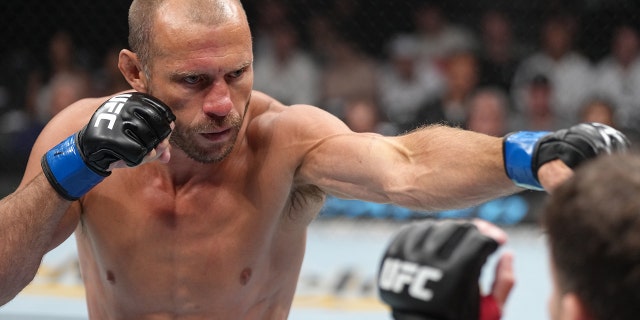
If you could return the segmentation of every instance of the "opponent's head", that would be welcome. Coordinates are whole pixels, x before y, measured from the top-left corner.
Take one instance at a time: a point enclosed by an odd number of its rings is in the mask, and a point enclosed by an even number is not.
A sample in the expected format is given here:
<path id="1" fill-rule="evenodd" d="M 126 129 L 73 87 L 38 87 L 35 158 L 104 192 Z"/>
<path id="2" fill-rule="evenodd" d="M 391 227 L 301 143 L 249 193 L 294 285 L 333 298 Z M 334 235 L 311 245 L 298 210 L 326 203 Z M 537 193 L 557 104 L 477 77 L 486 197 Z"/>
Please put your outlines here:
<path id="1" fill-rule="evenodd" d="M 617 154 L 610 156 L 603 156 L 585 164 L 576 170 L 574 177 L 554 191 L 543 214 L 543 225 L 547 232 L 550 250 L 554 289 L 549 304 L 552 319 L 585 319 L 635 319 L 640 312 L 640 221 L 640 159 L 639 155 Z"/>
<path id="2" fill-rule="evenodd" d="M 248 105 L 253 83 L 252 63 L 253 59 L 251 36 L 245 12 L 239 0 L 134 0 L 129 10 L 129 39 L 131 50 L 123 50 L 120 55 L 120 69 L 134 89 L 154 95 L 171 107 L 177 117 L 175 129 L 171 137 L 172 143 L 193 159 L 203 162 L 219 161 L 231 152 L 241 126 L 245 109 Z"/>

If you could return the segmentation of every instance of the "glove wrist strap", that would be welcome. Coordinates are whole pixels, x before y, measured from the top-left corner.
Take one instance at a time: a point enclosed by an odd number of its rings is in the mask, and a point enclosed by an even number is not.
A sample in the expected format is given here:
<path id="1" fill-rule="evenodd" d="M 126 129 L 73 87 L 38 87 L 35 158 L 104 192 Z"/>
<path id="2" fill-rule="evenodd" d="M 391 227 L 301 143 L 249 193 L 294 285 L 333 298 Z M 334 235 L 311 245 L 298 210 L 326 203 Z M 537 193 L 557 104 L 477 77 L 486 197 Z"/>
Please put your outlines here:
<path id="1" fill-rule="evenodd" d="M 84 161 L 76 142 L 77 136 L 75 133 L 47 152 L 41 159 L 41 165 L 44 173 L 52 187 L 64 198 L 71 201 L 77 200 L 92 188 L 103 180 L 106 175 L 99 174 L 90 168 Z"/>
<path id="2" fill-rule="evenodd" d="M 531 132 L 533 131 L 521 131 L 507 135 L 503 141 L 503 153 L 505 169 L 507 175 L 517 186 L 534 190 L 544 190 L 537 178 L 537 174 L 532 169 L 532 159 L 536 144 L 541 138 L 550 133 L 545 131 Z"/>

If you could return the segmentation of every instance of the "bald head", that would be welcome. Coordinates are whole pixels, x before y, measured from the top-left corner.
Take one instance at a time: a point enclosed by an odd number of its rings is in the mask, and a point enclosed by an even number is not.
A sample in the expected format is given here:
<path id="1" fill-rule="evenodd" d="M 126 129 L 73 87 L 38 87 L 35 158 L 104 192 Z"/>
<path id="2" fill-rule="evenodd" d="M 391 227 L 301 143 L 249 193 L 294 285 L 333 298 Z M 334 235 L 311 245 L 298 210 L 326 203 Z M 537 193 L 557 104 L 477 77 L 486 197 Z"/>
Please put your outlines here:
<path id="1" fill-rule="evenodd" d="M 131 50 L 137 54 L 142 65 L 146 69 L 152 58 L 157 51 L 155 50 L 152 35 L 154 31 L 154 23 L 157 21 L 158 15 L 162 16 L 169 15 L 173 18 L 178 18 L 181 22 L 201 24 L 210 26 L 214 26 L 239 18 L 246 20 L 246 15 L 239 0 L 133 0 L 129 10 L 128 22 L 129 24 L 129 43 Z"/>

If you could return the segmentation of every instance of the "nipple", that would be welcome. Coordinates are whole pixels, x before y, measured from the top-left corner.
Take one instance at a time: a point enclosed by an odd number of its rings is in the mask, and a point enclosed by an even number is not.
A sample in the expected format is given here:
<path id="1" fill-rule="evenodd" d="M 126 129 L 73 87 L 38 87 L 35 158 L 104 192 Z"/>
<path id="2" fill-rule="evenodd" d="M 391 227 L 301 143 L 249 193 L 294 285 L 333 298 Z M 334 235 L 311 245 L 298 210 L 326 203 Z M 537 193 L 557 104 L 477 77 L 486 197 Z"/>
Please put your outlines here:
<path id="1" fill-rule="evenodd" d="M 114 274 L 111 270 L 107 270 L 106 274 L 106 278 L 109 283 L 114 284 L 116 283 L 115 275 Z"/>
<path id="2" fill-rule="evenodd" d="M 247 285 L 252 275 L 252 270 L 249 268 L 244 268 L 240 275 L 240 282 L 242 286 Z"/>

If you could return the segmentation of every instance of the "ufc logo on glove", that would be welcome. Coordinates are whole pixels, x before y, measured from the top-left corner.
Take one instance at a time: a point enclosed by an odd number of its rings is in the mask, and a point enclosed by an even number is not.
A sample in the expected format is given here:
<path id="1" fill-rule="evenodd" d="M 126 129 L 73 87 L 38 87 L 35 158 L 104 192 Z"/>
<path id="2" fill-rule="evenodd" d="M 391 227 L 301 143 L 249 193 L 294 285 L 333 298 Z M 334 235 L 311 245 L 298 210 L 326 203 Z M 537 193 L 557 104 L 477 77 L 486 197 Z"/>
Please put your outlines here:
<path id="1" fill-rule="evenodd" d="M 442 278 L 443 272 L 439 269 L 427 266 L 422 266 L 415 263 L 392 258 L 386 258 L 383 263 L 379 279 L 379 287 L 382 289 L 392 291 L 399 294 L 408 284 L 408 294 L 413 298 L 425 301 L 431 300 L 433 296 L 433 292 L 426 288 L 428 281 L 438 281 Z"/>
<path id="2" fill-rule="evenodd" d="M 71 201 L 77 200 L 111 173 L 110 166 L 113 162 L 122 161 L 131 167 L 139 165 L 150 151 L 157 147 L 159 143 L 168 137 L 172 129 L 170 124 L 176 119 L 169 107 L 155 97 L 142 93 L 131 93 L 114 96 L 103 103 L 89 120 L 89 124 L 63 141 L 43 155 L 41 163 L 45 175 L 55 190 L 64 198 Z M 108 122 L 106 128 L 103 120 Z"/>
<path id="3" fill-rule="evenodd" d="M 130 94 L 124 94 L 115 96 L 110 99 L 102 105 L 106 109 L 104 113 L 97 115 L 94 125 L 94 127 L 99 127 L 99 123 L 103 120 L 109 120 L 108 129 L 113 130 L 114 125 L 117 119 L 117 116 L 121 111 L 124 105 L 132 95 Z"/>

